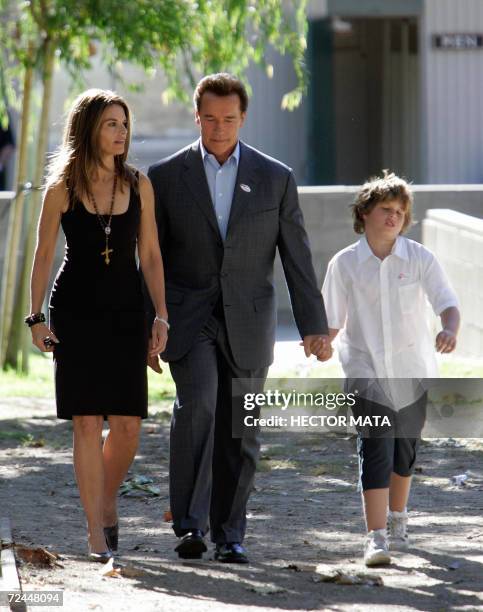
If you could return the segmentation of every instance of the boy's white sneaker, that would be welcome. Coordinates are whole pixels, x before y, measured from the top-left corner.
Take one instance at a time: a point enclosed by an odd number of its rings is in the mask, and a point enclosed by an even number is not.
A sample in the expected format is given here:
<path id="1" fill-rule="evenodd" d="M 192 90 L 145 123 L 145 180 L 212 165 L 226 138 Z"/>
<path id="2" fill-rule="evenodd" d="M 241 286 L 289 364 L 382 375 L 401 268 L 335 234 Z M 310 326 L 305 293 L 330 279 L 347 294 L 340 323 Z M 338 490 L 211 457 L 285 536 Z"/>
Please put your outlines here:
<path id="1" fill-rule="evenodd" d="M 367 534 L 364 555 L 364 561 L 366 566 L 370 567 L 389 564 L 391 560 L 388 548 L 387 533 L 386 529 L 379 529 L 371 531 Z"/>
<path id="2" fill-rule="evenodd" d="M 408 517 L 407 511 L 400 512 L 394 511 L 389 511 L 388 518 L 388 534 L 389 548 L 390 550 L 401 551 L 407 550 L 409 546 L 409 538 L 407 529 Z"/>

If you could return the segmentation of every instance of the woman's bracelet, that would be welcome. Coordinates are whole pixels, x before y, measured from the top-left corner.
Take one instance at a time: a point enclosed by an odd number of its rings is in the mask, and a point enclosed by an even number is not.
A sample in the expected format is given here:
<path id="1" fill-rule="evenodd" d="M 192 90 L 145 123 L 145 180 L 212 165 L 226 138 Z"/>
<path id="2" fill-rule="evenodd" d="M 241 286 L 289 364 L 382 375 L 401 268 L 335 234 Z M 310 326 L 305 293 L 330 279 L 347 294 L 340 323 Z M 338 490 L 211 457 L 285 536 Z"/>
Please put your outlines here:
<path id="1" fill-rule="evenodd" d="M 162 323 L 166 326 L 168 331 L 169 331 L 170 327 L 170 325 L 167 320 L 161 317 L 156 314 L 155 319 L 155 321 L 158 321 Z"/>
<path id="2" fill-rule="evenodd" d="M 46 319 L 44 314 L 42 312 L 38 313 L 33 313 L 25 317 L 24 321 L 28 326 L 29 328 L 39 323 L 45 323 Z"/>

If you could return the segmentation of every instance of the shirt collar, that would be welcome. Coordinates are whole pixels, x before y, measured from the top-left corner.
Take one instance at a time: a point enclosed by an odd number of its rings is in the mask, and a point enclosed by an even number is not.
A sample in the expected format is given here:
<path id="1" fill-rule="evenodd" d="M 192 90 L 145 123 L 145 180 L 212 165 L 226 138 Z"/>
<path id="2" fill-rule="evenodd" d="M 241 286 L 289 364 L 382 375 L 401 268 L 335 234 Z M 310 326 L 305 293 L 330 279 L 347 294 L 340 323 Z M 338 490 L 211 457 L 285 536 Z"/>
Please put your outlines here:
<path id="1" fill-rule="evenodd" d="M 359 263 L 362 263 L 372 256 L 375 256 L 370 247 L 368 243 L 365 235 L 363 235 L 359 241 L 357 245 L 357 255 Z M 394 245 L 391 252 L 391 255 L 395 255 L 402 259 L 407 260 L 409 259 L 406 241 L 402 236 L 398 236 Z"/>
<path id="2" fill-rule="evenodd" d="M 398 237 L 391 253 L 397 256 L 401 259 L 408 261 L 409 259 L 408 253 L 407 242 L 402 236 L 398 236 Z"/>
<path id="3" fill-rule="evenodd" d="M 357 244 L 356 250 L 359 263 L 363 263 L 370 257 L 374 255 L 370 248 L 365 235 L 363 235 L 360 239 Z"/>
<path id="4" fill-rule="evenodd" d="M 240 152 L 240 143 L 238 140 L 236 146 L 232 154 L 228 158 L 224 164 L 228 163 L 231 159 L 235 160 L 237 166 L 239 162 Z M 216 159 L 214 155 L 208 152 L 204 146 L 201 137 L 200 139 L 200 149 L 203 161 L 207 158 L 209 159 L 213 159 L 219 163 Z"/>

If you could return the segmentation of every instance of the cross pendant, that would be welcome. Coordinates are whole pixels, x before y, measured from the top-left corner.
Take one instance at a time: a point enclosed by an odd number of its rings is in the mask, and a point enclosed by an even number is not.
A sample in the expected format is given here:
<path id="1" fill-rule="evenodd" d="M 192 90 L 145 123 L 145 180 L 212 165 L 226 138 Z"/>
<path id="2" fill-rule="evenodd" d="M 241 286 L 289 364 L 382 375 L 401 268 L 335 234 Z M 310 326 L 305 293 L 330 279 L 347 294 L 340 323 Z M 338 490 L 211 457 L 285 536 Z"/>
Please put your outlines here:
<path id="1" fill-rule="evenodd" d="M 106 236 L 106 247 L 104 251 L 100 253 L 103 257 L 104 256 L 106 265 L 109 265 L 110 261 L 110 259 L 109 254 L 113 252 L 113 249 L 109 249 L 108 244 L 108 240 Z"/>

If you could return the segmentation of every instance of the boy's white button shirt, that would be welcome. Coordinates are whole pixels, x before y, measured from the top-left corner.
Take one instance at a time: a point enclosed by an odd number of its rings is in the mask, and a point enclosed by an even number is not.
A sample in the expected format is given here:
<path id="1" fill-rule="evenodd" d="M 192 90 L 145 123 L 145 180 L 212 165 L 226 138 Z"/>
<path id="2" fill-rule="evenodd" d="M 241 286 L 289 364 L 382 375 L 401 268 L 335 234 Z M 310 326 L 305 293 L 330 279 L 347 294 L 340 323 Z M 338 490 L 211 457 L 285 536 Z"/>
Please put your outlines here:
<path id="1" fill-rule="evenodd" d="M 400 236 L 396 240 L 390 255 L 381 261 L 372 251 L 364 235 L 359 241 L 337 253 L 329 263 L 322 290 L 327 314 L 329 327 L 342 330 L 339 343 L 339 356 L 345 375 L 349 378 L 432 378 L 438 377 L 438 372 L 434 346 L 435 342 L 430 333 L 426 315 L 426 297 L 438 316 L 449 306 L 458 306 L 457 298 L 441 266 L 433 254 L 421 244 Z"/>

